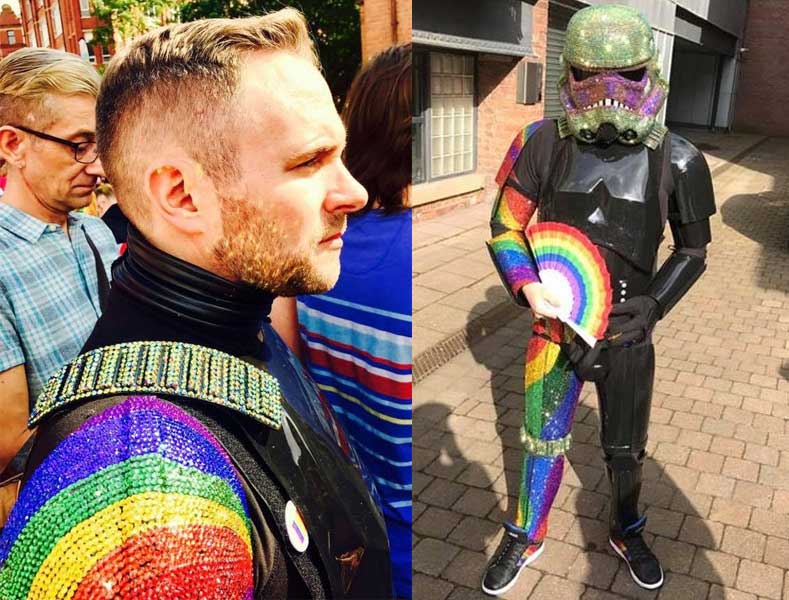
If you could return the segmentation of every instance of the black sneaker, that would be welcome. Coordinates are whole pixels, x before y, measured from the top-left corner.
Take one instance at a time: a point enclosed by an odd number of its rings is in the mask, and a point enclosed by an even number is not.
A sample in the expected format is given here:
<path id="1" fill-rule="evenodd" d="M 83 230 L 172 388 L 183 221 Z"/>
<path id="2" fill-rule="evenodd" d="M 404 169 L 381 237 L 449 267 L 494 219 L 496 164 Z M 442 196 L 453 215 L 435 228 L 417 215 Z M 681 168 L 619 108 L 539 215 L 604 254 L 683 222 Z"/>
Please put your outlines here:
<path id="1" fill-rule="evenodd" d="M 632 579 L 642 588 L 652 590 L 661 587 L 664 580 L 663 571 L 657 558 L 644 541 L 640 531 L 628 534 L 621 538 L 612 535 L 608 540 L 613 549 L 628 565 Z"/>
<path id="2" fill-rule="evenodd" d="M 482 582 L 482 590 L 487 594 L 497 596 L 505 593 L 514 586 L 522 570 L 537 559 L 544 550 L 544 543 L 529 543 L 520 530 L 509 524 L 505 523 L 505 532 L 500 544 L 485 571 Z"/>

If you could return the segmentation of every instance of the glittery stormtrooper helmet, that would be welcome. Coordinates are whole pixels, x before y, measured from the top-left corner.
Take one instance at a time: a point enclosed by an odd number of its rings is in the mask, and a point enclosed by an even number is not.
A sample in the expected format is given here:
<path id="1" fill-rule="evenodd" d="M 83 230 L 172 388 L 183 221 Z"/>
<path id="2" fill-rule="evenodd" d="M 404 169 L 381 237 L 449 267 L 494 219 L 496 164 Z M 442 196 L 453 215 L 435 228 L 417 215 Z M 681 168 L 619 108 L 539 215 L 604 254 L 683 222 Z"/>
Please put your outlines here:
<path id="1" fill-rule="evenodd" d="M 566 30 L 566 41 L 562 57 L 564 72 L 559 82 L 559 90 L 566 117 L 560 121 L 560 132 L 563 136 L 572 135 L 585 143 L 610 143 L 616 141 L 631 145 L 642 143 L 654 148 L 660 143 L 666 129 L 655 120 L 667 96 L 669 84 L 660 77 L 655 44 L 651 27 L 638 10 L 620 5 L 604 5 L 584 8 L 572 17 Z"/>

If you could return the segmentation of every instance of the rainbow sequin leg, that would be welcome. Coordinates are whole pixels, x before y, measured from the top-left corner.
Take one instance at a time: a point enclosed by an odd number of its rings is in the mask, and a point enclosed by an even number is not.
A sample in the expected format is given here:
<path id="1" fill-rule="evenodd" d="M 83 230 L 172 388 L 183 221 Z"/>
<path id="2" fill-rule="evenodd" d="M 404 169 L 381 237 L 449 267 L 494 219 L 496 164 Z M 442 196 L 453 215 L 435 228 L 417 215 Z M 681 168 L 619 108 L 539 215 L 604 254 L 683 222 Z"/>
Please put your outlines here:
<path id="1" fill-rule="evenodd" d="M 564 453 L 569 447 L 572 422 L 583 383 L 575 374 L 570 363 L 561 351 L 558 342 L 563 334 L 561 323 L 552 320 L 548 330 L 541 322 L 536 322 L 534 333 L 528 345 L 525 379 L 525 414 L 521 433 L 525 451 L 523 461 L 520 492 L 514 525 L 524 531 L 532 542 L 541 542 L 547 533 L 547 517 L 561 481 L 564 465 Z"/>

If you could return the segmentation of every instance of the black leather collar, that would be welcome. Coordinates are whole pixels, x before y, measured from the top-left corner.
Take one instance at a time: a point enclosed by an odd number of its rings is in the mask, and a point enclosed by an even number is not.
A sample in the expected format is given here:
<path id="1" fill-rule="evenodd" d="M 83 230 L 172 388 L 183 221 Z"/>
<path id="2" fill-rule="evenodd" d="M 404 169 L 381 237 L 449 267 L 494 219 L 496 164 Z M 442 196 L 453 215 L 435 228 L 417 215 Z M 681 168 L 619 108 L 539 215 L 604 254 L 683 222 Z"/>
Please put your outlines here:
<path id="1" fill-rule="evenodd" d="M 236 333 L 243 335 L 257 332 L 261 323 L 268 318 L 274 296 L 249 285 L 232 282 L 166 253 L 154 247 L 133 226 L 129 225 L 126 254 L 112 265 L 112 287 L 155 311 L 165 313 L 170 317 L 197 327 L 212 329 L 224 335 Z"/>

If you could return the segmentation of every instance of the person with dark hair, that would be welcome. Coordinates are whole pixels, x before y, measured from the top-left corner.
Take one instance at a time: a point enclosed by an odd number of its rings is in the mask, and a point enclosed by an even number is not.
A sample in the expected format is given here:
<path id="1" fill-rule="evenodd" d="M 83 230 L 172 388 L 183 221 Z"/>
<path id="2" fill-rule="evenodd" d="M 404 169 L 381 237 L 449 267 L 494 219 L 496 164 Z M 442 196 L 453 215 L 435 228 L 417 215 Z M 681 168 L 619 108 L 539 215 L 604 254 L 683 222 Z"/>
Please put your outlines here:
<path id="1" fill-rule="evenodd" d="M 330 402 L 352 444 L 369 470 L 382 499 L 389 538 L 396 592 L 401 598 L 411 597 L 411 212 L 407 205 L 411 171 L 410 161 L 411 45 L 393 47 L 372 58 L 358 73 L 350 89 L 343 114 L 348 134 L 345 162 L 352 175 L 367 189 L 370 201 L 363 210 L 351 216 L 343 241 L 340 279 L 328 294 L 298 297 L 298 316 L 304 358 L 324 397 Z"/>
<path id="2" fill-rule="evenodd" d="M 113 58 L 102 81 L 96 111 L 98 150 L 129 225 L 126 254 L 114 264 L 107 308 L 79 354 L 48 381 L 33 410 L 30 424 L 38 428 L 16 505 L 0 538 L 0 598 L 219 598 L 226 600 L 298 598 L 390 598 L 393 594 L 386 531 L 377 503 L 364 481 L 364 472 L 314 385 L 267 321 L 274 296 L 326 292 L 337 281 L 346 215 L 364 206 L 368 195 L 341 162 L 346 133 L 323 76 L 302 14 L 292 8 L 243 20 L 213 19 L 170 25 L 136 38 Z"/>

